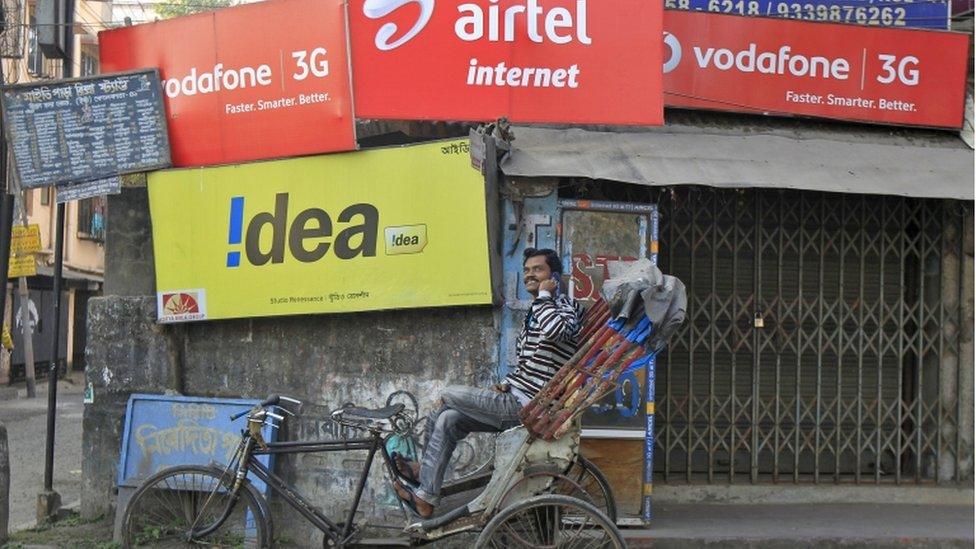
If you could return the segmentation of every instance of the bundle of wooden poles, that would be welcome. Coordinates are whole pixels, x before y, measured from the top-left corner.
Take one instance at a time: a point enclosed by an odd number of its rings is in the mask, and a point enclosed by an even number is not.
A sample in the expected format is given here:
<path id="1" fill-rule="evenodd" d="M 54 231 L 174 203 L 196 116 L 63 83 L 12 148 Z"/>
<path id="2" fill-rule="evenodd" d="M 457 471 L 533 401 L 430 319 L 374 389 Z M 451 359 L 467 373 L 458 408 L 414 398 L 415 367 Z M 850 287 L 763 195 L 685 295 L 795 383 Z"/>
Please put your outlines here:
<path id="1" fill-rule="evenodd" d="M 649 359 L 644 347 L 652 328 L 650 321 L 643 314 L 628 321 L 611 318 L 610 306 L 601 298 L 588 309 L 584 316 L 579 338 L 581 345 L 576 353 L 527 405 L 522 408 L 520 415 L 523 424 L 534 438 L 545 440 L 554 440 L 563 436 L 569 429 L 574 421 L 589 407 L 616 388 L 618 380 L 623 373 L 644 363 Z"/>

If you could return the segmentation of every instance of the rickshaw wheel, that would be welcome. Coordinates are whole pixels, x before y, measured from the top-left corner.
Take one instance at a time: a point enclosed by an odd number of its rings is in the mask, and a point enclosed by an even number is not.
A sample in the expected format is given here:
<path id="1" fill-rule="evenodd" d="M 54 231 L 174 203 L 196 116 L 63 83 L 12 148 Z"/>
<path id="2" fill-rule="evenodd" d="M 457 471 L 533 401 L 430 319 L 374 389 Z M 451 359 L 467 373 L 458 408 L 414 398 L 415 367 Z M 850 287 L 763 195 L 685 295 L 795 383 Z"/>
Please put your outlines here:
<path id="1" fill-rule="evenodd" d="M 621 533 L 605 514 L 586 501 L 563 495 L 549 494 L 530 498 L 505 508 L 490 520 L 478 538 L 474 549 L 502 548 L 563 549 L 590 547 L 621 549 L 626 547 Z"/>
<path id="2" fill-rule="evenodd" d="M 541 471 L 526 474 L 509 488 L 501 498 L 498 508 L 503 509 L 515 503 L 519 495 L 531 482 L 541 478 L 551 478 L 552 480 L 548 487 L 530 495 L 556 494 L 568 496 L 588 502 L 599 508 L 593 497 L 574 480 L 564 475 L 553 472 Z"/>
<path id="3" fill-rule="evenodd" d="M 615 498 L 609 482 L 598 467 L 589 460 L 580 455 L 565 474 L 570 479 L 580 486 L 582 490 L 590 496 L 588 500 L 604 513 L 615 524 L 618 518 Z"/>
<path id="4" fill-rule="evenodd" d="M 552 477 L 552 481 L 548 489 L 533 495 L 540 495 L 544 493 L 570 496 L 592 504 L 610 519 L 615 524 L 617 520 L 617 512 L 614 495 L 608 481 L 596 465 L 580 455 L 565 474 L 545 471 L 528 474 L 511 486 L 502 498 L 499 507 L 503 508 L 510 504 L 514 503 L 514 495 L 526 484 L 540 477 Z"/>

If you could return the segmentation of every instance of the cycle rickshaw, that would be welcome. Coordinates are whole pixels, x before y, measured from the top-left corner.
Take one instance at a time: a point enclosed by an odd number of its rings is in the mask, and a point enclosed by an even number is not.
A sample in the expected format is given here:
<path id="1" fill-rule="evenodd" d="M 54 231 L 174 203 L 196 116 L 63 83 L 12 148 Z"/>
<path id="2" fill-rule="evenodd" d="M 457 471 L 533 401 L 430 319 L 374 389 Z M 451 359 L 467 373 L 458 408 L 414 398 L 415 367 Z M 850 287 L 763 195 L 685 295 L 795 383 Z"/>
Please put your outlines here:
<path id="1" fill-rule="evenodd" d="M 399 538 L 384 540 L 395 545 L 425 545 L 465 532 L 480 531 L 475 547 L 627 547 L 615 523 L 616 505 L 609 485 L 598 469 L 579 455 L 580 414 L 616 386 L 616 380 L 628 370 L 641 367 L 665 342 L 684 318 L 685 291 L 679 280 L 664 276 L 648 262 L 640 261 L 604 285 L 604 296 L 585 313 L 579 351 L 521 412 L 523 425 L 497 435 L 493 460 L 477 471 L 443 486 L 442 496 L 472 492 L 475 496 L 448 512 L 426 520 L 409 519 Z M 266 422 L 284 420 L 288 405 L 299 401 L 274 395 L 251 409 L 235 415 L 233 419 L 248 416 L 235 457 L 225 466 L 179 466 L 166 469 L 147 479 L 134 493 L 123 515 L 121 541 L 124 547 L 179 547 L 203 544 L 221 547 L 270 547 L 276 543 L 267 499 L 251 484 L 250 475 L 264 482 L 281 500 L 324 533 L 324 547 L 373 546 L 354 521 L 372 464 L 378 453 L 390 478 L 403 478 L 386 446 L 391 436 L 412 436 L 418 415 L 399 402 L 377 409 L 346 407 L 331 414 L 338 424 L 369 433 L 361 438 L 306 442 L 265 442 L 261 431 Z M 333 521 L 256 458 L 261 455 L 343 451 L 368 451 L 350 510 L 344 520 Z"/>

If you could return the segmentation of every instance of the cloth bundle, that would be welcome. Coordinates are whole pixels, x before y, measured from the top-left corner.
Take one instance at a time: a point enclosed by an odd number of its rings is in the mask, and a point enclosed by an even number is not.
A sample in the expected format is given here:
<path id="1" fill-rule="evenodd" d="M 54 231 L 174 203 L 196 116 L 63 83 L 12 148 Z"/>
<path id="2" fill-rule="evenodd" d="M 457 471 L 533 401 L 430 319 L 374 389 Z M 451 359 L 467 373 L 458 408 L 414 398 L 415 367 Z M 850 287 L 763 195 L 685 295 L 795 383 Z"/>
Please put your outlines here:
<path id="1" fill-rule="evenodd" d="M 677 278 L 663 274 L 647 258 L 635 262 L 610 264 L 610 277 L 603 285 L 600 298 L 585 313 L 580 334 L 581 345 L 578 351 L 520 412 L 522 422 L 533 437 L 545 440 L 555 440 L 564 435 L 583 412 L 615 388 L 619 378 L 626 373 L 645 366 L 667 343 L 669 339 L 685 320 L 687 300 L 684 284 Z"/>

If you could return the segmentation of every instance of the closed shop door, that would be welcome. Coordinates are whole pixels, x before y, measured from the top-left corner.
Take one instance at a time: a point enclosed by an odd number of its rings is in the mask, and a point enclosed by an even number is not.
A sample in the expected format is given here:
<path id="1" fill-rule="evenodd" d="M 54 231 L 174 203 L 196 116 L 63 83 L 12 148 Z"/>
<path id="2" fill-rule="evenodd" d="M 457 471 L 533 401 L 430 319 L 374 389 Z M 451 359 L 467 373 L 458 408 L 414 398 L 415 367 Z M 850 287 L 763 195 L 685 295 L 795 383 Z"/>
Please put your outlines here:
<path id="1" fill-rule="evenodd" d="M 972 455 L 959 437 L 960 327 L 964 321 L 959 298 L 967 284 L 961 268 L 963 223 L 970 206 L 954 201 L 765 190 L 719 190 L 687 186 L 661 195 L 661 269 L 684 280 L 689 292 L 688 321 L 657 364 L 658 448 L 656 467 L 669 482 L 960 482 L 959 466 L 965 454 Z"/>

